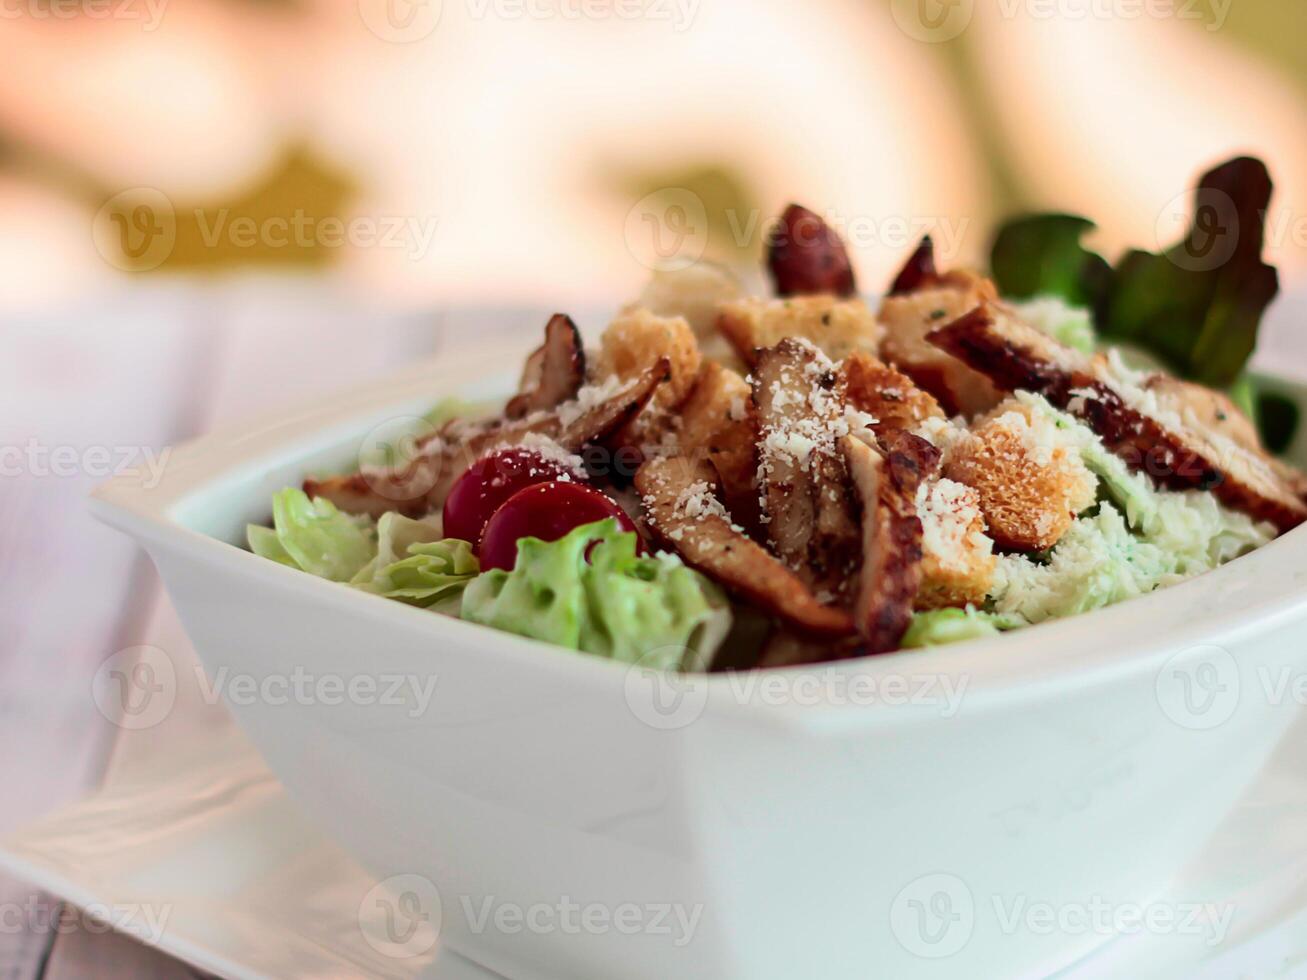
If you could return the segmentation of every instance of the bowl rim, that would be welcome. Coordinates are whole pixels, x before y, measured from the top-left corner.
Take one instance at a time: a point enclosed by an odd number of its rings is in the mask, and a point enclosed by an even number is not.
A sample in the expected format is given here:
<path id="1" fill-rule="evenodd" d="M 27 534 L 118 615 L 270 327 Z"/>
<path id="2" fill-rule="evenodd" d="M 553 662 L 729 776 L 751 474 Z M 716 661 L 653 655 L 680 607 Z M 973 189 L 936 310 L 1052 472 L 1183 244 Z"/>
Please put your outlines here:
<path id="1" fill-rule="evenodd" d="M 582 685 L 612 686 L 623 682 L 634 668 L 381 598 L 277 564 L 187 525 L 180 512 L 204 494 L 218 494 L 235 475 L 259 473 L 297 456 L 355 445 L 380 421 L 402 414 L 419 415 L 440 397 L 457 397 L 474 385 L 500 379 L 502 391 L 512 382 L 502 368 L 521 359 L 522 343 L 498 343 L 470 351 L 439 354 L 388 376 L 265 417 L 224 426 L 175 448 L 156 486 L 144 486 L 145 474 L 121 474 L 98 486 L 91 495 L 92 514 L 153 549 L 176 551 L 232 575 L 255 576 L 271 591 L 288 590 L 345 606 L 385 627 L 476 646 L 478 656 L 498 655 L 529 669 L 559 673 Z M 855 677 L 880 685 L 891 679 L 965 678 L 967 714 L 1034 698 L 1052 697 L 1157 671 L 1180 652 L 1276 628 L 1284 619 L 1307 618 L 1307 528 L 1305 524 L 1250 554 L 1209 573 L 1106 608 L 988 638 L 808 667 L 772 668 L 766 674 L 792 678 L 818 670 L 839 682 Z M 901 724 L 905 717 L 938 718 L 938 710 L 912 711 L 906 705 L 883 711 L 880 704 L 768 704 L 754 685 L 744 697 L 727 673 L 697 676 L 713 711 L 766 725 L 831 732 Z M 1266 383 L 1307 403 L 1307 383 L 1265 374 Z M 1242 601 L 1237 607 L 1219 601 L 1236 584 Z"/>

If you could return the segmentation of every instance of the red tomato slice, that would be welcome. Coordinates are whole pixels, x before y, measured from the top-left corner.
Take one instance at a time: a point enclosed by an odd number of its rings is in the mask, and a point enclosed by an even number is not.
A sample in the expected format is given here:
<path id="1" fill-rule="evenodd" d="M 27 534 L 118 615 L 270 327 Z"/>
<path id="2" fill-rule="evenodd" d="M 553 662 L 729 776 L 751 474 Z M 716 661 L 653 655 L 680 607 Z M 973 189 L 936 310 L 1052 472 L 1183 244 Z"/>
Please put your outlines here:
<path id="1" fill-rule="evenodd" d="M 455 482 L 446 499 L 443 510 L 443 527 L 445 536 L 465 540 L 476 546 L 489 519 L 502 504 L 519 491 L 533 485 L 577 478 L 563 462 L 548 458 L 529 448 L 516 447 L 498 450 L 479 459 Z"/>
<path id="2" fill-rule="evenodd" d="M 577 527 L 608 518 L 616 518 L 622 531 L 635 531 L 634 525 L 626 513 L 610 498 L 594 488 L 577 483 L 548 482 L 520 490 L 498 508 L 487 524 L 480 544 L 479 555 L 482 569 L 496 568 L 512 570 L 517 558 L 517 541 L 523 537 L 534 537 L 546 541 L 558 540 Z"/>

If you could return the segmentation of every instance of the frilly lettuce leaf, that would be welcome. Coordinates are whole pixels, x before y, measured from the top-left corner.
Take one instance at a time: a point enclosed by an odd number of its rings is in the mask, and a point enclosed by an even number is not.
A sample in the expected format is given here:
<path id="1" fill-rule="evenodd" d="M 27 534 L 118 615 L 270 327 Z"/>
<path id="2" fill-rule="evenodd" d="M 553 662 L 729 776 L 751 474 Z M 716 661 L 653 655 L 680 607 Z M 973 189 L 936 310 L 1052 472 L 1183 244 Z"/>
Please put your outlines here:
<path id="1" fill-rule="evenodd" d="M 916 613 L 901 643 L 902 649 L 912 649 L 936 646 L 996 635 L 1003 631 L 1014 629 L 1026 624 L 1021 619 L 984 612 L 968 605 L 965 609 L 949 608 L 925 611 Z"/>
<path id="2" fill-rule="evenodd" d="M 386 513 L 378 523 L 378 547 L 376 556 L 355 575 L 350 584 L 363 590 L 416 605 L 427 606 L 458 591 L 479 573 L 479 564 L 468 542 L 456 539 L 444 539 L 436 523 L 407 518 L 397 513 Z"/>
<path id="3" fill-rule="evenodd" d="M 349 582 L 377 553 L 376 531 L 371 521 L 342 513 L 328 500 L 321 498 L 312 500 L 298 488 L 287 488 L 273 497 L 273 529 L 251 525 L 246 532 L 252 552 L 332 581 Z"/>
<path id="4" fill-rule="evenodd" d="M 554 543 L 526 537 L 518 541 L 518 555 L 514 571 L 489 570 L 468 584 L 462 601 L 462 618 L 495 628 L 623 662 L 664 669 L 704 670 L 730 628 L 731 616 L 728 601 L 715 585 L 671 556 L 641 557 L 636 554 L 636 535 L 621 531 L 613 519 L 579 527 Z"/>

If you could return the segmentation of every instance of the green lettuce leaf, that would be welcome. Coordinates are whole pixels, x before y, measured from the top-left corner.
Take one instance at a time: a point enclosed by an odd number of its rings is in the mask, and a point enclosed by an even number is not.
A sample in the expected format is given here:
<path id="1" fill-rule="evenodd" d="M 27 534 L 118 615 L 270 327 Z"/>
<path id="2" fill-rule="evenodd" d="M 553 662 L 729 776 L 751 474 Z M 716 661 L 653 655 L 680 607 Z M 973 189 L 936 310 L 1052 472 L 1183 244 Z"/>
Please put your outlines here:
<path id="1" fill-rule="evenodd" d="M 321 498 L 312 500 L 298 488 L 286 488 L 273 497 L 273 529 L 250 525 L 246 532 L 252 552 L 332 581 L 347 582 L 372 560 L 377 550 L 376 530 L 371 521 L 342 513 L 328 500 Z"/>
<path id="2" fill-rule="evenodd" d="M 437 524 L 428 521 L 413 520 L 396 513 L 386 513 L 378 523 L 378 546 L 376 556 L 355 575 L 350 584 L 366 591 L 420 606 L 428 606 L 459 591 L 479 573 L 479 565 L 469 542 L 443 538 Z"/>
<path id="3" fill-rule="evenodd" d="M 915 614 L 901 644 L 903 649 L 917 649 L 954 643 L 991 636 L 1025 625 L 1024 621 L 1014 617 L 983 612 L 968 605 L 965 609 L 951 608 L 924 611 Z"/>
<path id="4" fill-rule="evenodd" d="M 992 273 L 1003 296 L 1013 299 L 1025 300 L 1043 296 L 1058 297 L 1072 306 L 1098 311 L 1103 308 L 1112 286 L 1112 270 L 1107 261 L 1081 244 L 1082 238 L 1097 227 L 1086 218 L 1065 214 L 1043 214 L 1022 217 L 1011 221 L 1001 228 L 992 246 L 991 259 Z"/>
<path id="5" fill-rule="evenodd" d="M 463 596 L 462 616 L 469 621 L 627 663 L 665 669 L 704 670 L 729 629 L 731 621 L 729 602 L 715 585 L 671 556 L 641 557 L 636 554 L 636 535 L 622 532 L 611 519 L 577 528 L 554 543 L 526 537 L 519 541 L 514 571 L 488 570 L 469 583 Z"/>

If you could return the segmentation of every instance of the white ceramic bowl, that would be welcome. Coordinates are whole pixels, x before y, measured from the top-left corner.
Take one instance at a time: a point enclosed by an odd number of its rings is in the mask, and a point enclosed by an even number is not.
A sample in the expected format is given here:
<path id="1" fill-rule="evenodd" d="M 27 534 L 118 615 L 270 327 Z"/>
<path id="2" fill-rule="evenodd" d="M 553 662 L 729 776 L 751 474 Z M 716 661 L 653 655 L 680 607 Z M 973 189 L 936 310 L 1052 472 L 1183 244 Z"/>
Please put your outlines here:
<path id="1" fill-rule="evenodd" d="M 120 478 L 97 492 L 95 512 L 139 540 L 153 558 L 211 676 L 235 693 L 233 678 L 355 682 L 352 694 L 321 686 L 302 696 L 280 696 L 281 685 L 231 698 L 238 718 L 303 808 L 380 876 L 419 874 L 438 886 L 443 942 L 507 976 L 545 980 L 703 978 L 727 980 L 1046 974 L 1108 938 L 1098 926 L 1077 927 L 1076 910 L 1151 902 L 1231 807 L 1294 718 L 1293 688 L 1279 683 L 1307 673 L 1307 530 L 1299 530 L 1212 574 L 1114 608 L 986 641 L 799 670 L 699 679 L 673 690 L 650 674 L 400 605 L 285 568 L 242 550 L 245 522 L 267 520 L 270 494 L 311 471 L 346 465 L 379 422 L 424 411 L 437 396 L 503 394 L 520 349 L 424 365 L 398 378 L 238 433 L 212 435 L 177 451 L 158 487 Z M 391 677 L 407 679 L 403 701 L 382 696 Z M 425 711 L 415 692 L 434 676 L 436 689 Z M 1041 908 L 1065 915 L 1049 929 Z"/>

